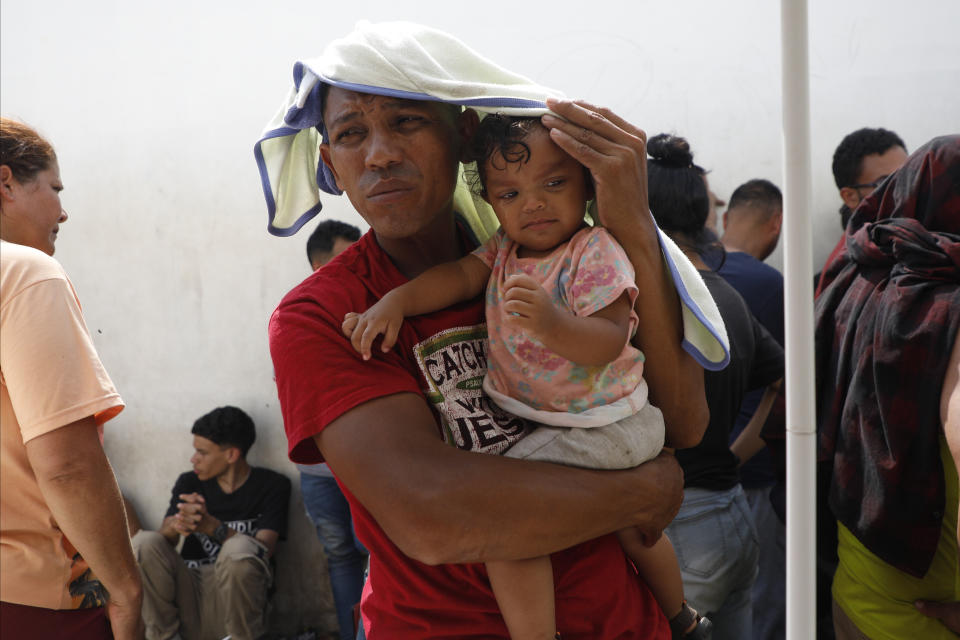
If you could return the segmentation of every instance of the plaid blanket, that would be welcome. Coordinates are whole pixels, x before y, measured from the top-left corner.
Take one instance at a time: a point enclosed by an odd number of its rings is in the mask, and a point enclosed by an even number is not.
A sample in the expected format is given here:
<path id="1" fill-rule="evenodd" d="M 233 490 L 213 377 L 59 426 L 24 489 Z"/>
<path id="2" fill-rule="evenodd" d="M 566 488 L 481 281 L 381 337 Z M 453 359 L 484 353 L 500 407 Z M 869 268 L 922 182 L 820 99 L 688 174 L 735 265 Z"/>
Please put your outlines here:
<path id="1" fill-rule="evenodd" d="M 815 338 L 818 379 L 819 459 L 833 462 L 828 501 L 835 515 L 868 549 L 890 565 L 921 578 L 930 566 L 940 535 L 944 506 L 944 479 L 939 454 L 941 425 L 939 410 L 942 383 L 960 320 L 960 136 L 939 137 L 915 151 L 905 166 L 890 176 L 855 211 L 848 227 L 845 248 L 824 269 L 823 292 L 817 300 Z"/>

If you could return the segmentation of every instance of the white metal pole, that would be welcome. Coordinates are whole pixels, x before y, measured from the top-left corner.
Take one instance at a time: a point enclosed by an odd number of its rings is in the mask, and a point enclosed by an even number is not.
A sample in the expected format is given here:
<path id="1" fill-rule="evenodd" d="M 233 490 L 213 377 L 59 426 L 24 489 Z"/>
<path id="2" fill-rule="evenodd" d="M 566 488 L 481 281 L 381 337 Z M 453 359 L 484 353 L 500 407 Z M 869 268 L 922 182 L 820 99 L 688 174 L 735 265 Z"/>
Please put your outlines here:
<path id="1" fill-rule="evenodd" d="M 816 621 L 815 600 L 815 506 L 816 502 L 815 463 L 815 424 L 812 263 L 811 240 L 811 179 L 807 1 L 803 0 L 781 0 L 782 64 L 782 100 L 785 185 L 784 192 L 784 234 L 787 466 L 787 579 L 786 592 L 787 614 L 787 640 L 812 640 L 815 636 Z"/>

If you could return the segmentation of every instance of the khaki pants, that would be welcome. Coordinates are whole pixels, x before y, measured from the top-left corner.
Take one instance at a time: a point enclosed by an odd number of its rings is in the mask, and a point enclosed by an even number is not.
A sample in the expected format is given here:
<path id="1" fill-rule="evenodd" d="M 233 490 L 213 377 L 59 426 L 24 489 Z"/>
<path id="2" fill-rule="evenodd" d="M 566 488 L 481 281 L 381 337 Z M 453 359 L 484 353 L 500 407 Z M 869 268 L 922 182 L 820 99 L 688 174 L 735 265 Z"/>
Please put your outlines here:
<path id="1" fill-rule="evenodd" d="M 147 640 L 167 640 L 179 636 L 185 640 L 219 640 L 229 634 L 235 640 L 254 640 L 265 633 L 267 591 L 272 579 L 265 548 L 260 542 L 247 535 L 235 534 L 224 543 L 214 564 L 192 569 L 188 568 L 174 547 L 158 532 L 140 531 L 131 539 L 143 581 L 144 598 L 143 611 Z"/>

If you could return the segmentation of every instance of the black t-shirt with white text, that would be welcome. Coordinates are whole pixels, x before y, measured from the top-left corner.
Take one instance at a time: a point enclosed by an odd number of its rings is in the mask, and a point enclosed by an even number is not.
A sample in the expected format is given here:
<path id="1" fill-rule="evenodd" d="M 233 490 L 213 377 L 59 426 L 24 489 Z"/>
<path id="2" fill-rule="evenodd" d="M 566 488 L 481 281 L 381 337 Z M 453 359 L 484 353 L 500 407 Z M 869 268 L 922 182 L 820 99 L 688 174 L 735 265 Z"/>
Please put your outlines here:
<path id="1" fill-rule="evenodd" d="M 194 472 L 186 472 L 180 475 L 173 488 L 170 505 L 165 517 L 177 514 L 181 494 L 197 493 L 204 496 L 208 513 L 239 533 L 252 536 L 261 529 L 277 531 L 281 540 L 286 538 L 288 505 L 291 489 L 290 479 L 274 471 L 258 467 L 251 467 L 250 476 L 237 490 L 230 494 L 224 493 L 215 478 L 201 482 Z M 186 537 L 180 553 L 189 568 L 214 562 L 220 550 L 220 543 L 202 533 L 195 533 Z"/>

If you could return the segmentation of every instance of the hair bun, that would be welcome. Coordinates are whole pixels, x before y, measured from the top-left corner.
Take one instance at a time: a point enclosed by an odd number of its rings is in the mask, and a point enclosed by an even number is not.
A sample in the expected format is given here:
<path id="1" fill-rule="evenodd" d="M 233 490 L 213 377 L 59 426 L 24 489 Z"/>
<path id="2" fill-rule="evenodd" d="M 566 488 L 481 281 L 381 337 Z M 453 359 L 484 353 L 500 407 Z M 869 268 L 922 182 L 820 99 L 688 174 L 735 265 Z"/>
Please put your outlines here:
<path id="1" fill-rule="evenodd" d="M 647 144 L 647 152 L 654 160 L 668 167 L 680 168 L 691 167 L 693 163 L 693 156 L 689 144 L 684 138 L 664 133 L 652 137 Z"/>

